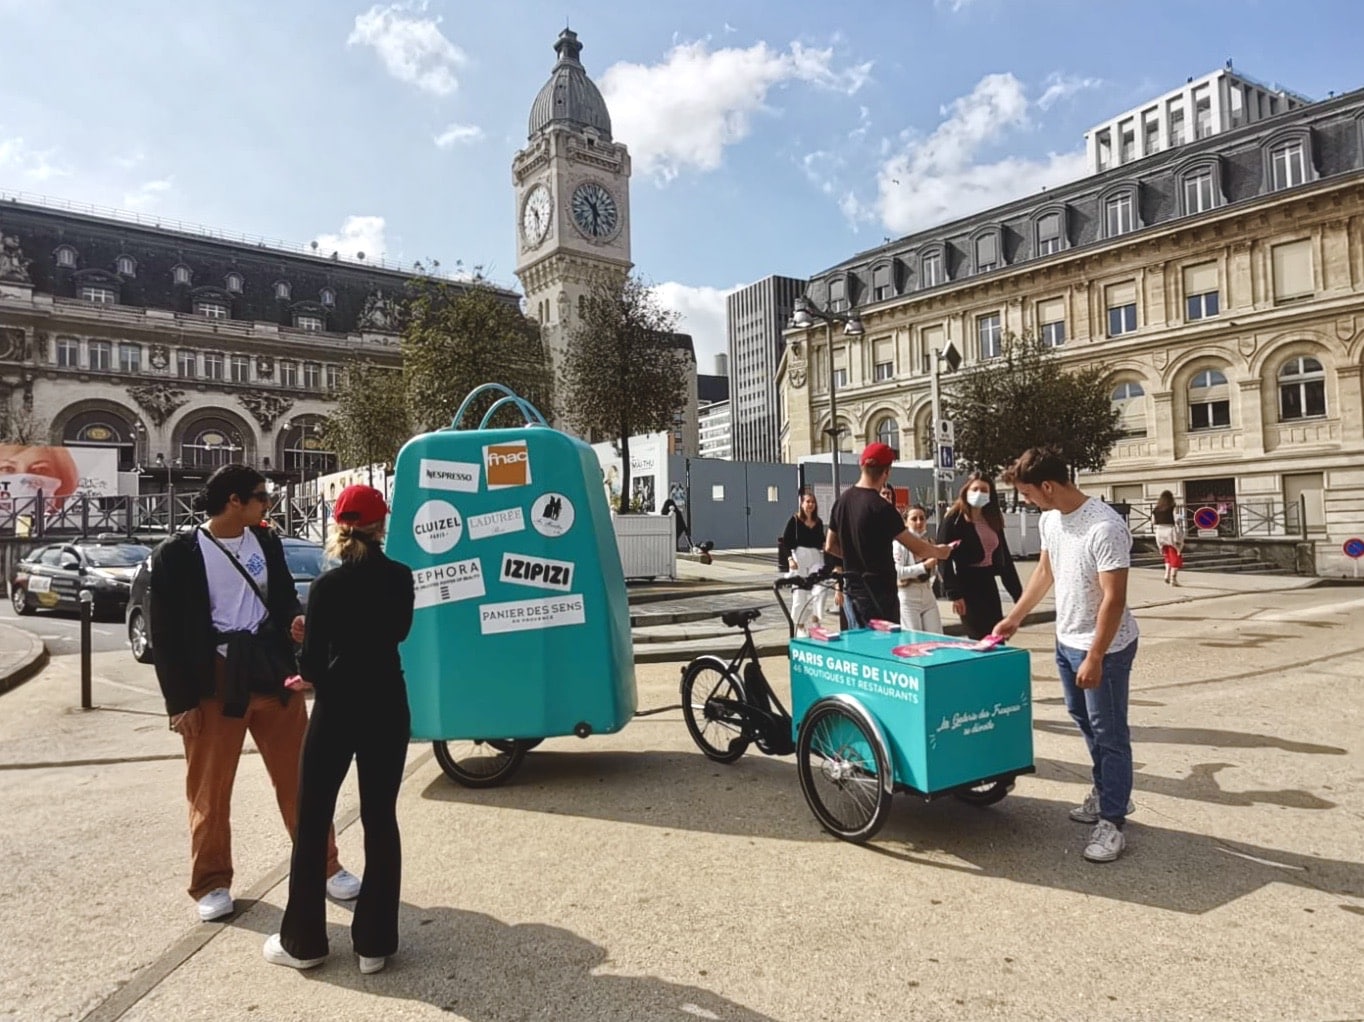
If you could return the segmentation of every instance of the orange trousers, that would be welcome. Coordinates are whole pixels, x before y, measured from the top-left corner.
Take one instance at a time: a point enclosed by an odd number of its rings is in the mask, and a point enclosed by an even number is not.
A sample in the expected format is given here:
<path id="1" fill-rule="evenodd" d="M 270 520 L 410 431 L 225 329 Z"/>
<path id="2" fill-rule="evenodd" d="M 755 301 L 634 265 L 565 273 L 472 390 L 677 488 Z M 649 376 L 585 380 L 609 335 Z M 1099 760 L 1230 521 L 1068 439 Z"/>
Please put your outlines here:
<path id="1" fill-rule="evenodd" d="M 232 791 L 246 733 L 250 731 L 274 788 L 279 809 L 292 840 L 296 828 L 301 752 L 308 720 L 303 694 L 295 693 L 285 706 L 278 697 L 252 694 L 244 718 L 225 718 L 220 699 L 201 700 L 202 727 L 198 736 L 183 738 L 187 763 L 187 791 L 192 861 L 189 895 L 197 900 L 216 888 L 231 888 L 233 873 L 230 820 Z M 333 828 L 328 834 L 326 877 L 340 870 Z"/>

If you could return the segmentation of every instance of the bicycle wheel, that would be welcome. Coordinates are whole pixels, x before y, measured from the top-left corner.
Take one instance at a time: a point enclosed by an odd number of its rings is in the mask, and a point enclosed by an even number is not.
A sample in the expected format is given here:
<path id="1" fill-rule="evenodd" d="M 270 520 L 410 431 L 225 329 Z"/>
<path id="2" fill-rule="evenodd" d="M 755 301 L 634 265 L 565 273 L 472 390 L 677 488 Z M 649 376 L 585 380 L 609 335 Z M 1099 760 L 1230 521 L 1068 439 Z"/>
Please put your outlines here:
<path id="1" fill-rule="evenodd" d="M 519 768 L 532 742 L 520 740 L 458 740 L 458 741 L 433 741 L 434 754 L 443 771 L 452 780 L 469 788 L 487 788 L 501 785 Z"/>
<path id="2" fill-rule="evenodd" d="M 952 793 L 955 798 L 972 805 L 982 807 L 994 804 L 1002 800 L 1014 787 L 1013 778 L 992 781 L 956 789 Z"/>
<path id="3" fill-rule="evenodd" d="M 889 776 L 890 767 L 887 753 L 873 729 L 862 716 L 838 701 L 822 700 L 811 707 L 800 726 L 797 747 L 797 763 L 802 791 L 815 817 L 828 832 L 844 840 L 860 843 L 869 840 L 884 824 L 891 803 L 891 788 L 885 781 Z"/>
<path id="4" fill-rule="evenodd" d="M 705 755 L 713 761 L 724 763 L 734 762 L 744 754 L 751 740 L 745 735 L 747 696 L 741 680 L 717 661 L 698 660 L 691 663 L 683 674 L 681 685 L 681 701 L 685 723 L 694 741 Z"/>

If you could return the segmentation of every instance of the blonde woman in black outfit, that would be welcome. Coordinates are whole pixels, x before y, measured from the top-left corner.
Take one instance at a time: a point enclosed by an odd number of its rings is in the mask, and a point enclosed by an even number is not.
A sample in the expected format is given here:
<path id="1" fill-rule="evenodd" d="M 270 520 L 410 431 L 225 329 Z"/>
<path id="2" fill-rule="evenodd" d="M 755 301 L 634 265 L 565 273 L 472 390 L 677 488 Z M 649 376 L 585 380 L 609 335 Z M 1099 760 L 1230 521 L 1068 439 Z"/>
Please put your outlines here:
<path id="1" fill-rule="evenodd" d="M 1003 614 L 996 578 L 1000 578 L 1015 603 L 1020 598 L 1022 587 L 1004 535 L 1004 523 L 993 480 L 976 472 L 967 481 L 941 523 L 937 537 L 938 544 L 960 541 L 952 557 L 939 563 L 945 593 L 973 640 L 986 637 Z"/>
<path id="2" fill-rule="evenodd" d="M 343 488 L 333 508 L 337 524 L 326 549 L 341 562 L 311 584 L 300 670 L 302 681 L 315 689 L 316 697 L 302 754 L 299 805 L 288 898 L 280 932 L 268 938 L 263 950 L 267 961 L 304 970 L 321 964 L 329 952 L 325 918 L 323 852 L 339 789 L 354 759 L 357 765 L 366 863 L 352 924 L 352 938 L 361 973 L 377 973 L 397 950 L 401 849 L 395 809 L 410 736 L 410 715 L 398 648 L 410 629 L 415 604 L 411 569 L 386 557 L 380 547 L 388 509 L 381 494 L 366 485 Z"/>

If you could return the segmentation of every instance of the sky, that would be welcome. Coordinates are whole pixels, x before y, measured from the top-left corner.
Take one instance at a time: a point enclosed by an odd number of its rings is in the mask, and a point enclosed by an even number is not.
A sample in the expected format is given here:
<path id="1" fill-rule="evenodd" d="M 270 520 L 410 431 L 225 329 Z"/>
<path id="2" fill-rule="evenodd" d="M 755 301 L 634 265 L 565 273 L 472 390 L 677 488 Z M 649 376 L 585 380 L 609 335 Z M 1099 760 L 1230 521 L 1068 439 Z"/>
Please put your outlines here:
<path id="1" fill-rule="evenodd" d="M 773 273 L 805 278 L 859 251 L 1083 175 L 1083 133 L 1090 127 L 1232 60 L 1239 71 L 1316 98 L 1364 87 L 1364 23 L 1356 0 L 1185 2 L 1178 0 L 893 0 L 859 5 L 790 0 L 692 0 L 688 4 L 426 0 L 373 4 L 354 0 L 189 1 L 0 0 L 0 190 L 120 209 L 286 243 L 377 256 L 401 266 L 437 258 L 446 272 L 480 268 L 493 280 L 516 288 L 512 157 L 525 144 L 529 106 L 554 65 L 554 39 L 567 22 L 581 37 L 583 63 L 609 103 L 615 137 L 632 151 L 632 254 L 638 271 L 694 337 L 702 373 L 724 347 L 724 294 Z"/>

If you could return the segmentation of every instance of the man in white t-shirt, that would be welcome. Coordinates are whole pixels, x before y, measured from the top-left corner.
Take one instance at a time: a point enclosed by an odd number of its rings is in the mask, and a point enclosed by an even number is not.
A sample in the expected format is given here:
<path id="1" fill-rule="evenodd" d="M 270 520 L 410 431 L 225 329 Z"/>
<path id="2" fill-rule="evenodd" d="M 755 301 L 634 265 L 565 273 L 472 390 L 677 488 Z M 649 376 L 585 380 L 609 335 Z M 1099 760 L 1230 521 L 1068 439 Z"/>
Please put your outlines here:
<path id="1" fill-rule="evenodd" d="M 1095 824 L 1084 850 L 1086 860 L 1111 863 L 1122 854 L 1126 843 L 1123 831 L 1127 815 L 1135 809 L 1131 801 L 1133 762 L 1128 715 L 1130 675 L 1138 644 L 1138 628 L 1127 606 L 1127 583 L 1132 535 L 1121 517 L 1108 505 L 1083 493 L 1070 480 L 1069 466 L 1055 450 L 1034 448 L 1025 452 L 1002 476 L 1023 498 L 1043 511 L 1039 525 L 1042 547 L 1038 565 L 1012 612 L 994 627 L 994 633 L 1008 639 L 1045 594 L 1055 585 L 1056 625 L 1056 658 L 1068 711 L 1083 733 L 1092 759 L 1093 788 L 1082 805 L 1069 812 L 1073 821 Z"/>

